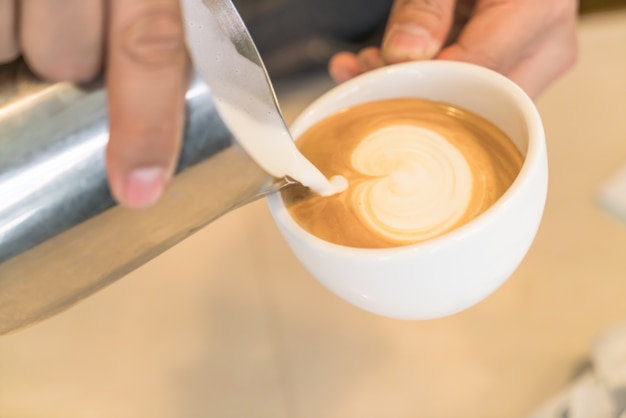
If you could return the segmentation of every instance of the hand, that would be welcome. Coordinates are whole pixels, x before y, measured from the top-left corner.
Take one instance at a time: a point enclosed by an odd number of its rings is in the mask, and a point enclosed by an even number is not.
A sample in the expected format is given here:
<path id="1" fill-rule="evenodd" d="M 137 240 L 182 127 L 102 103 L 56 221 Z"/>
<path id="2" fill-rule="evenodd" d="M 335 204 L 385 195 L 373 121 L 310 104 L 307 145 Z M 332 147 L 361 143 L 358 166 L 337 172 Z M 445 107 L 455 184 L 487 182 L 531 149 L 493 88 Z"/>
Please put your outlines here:
<path id="1" fill-rule="evenodd" d="M 179 0 L 0 0 L 0 63 L 9 61 L 21 54 L 34 72 L 48 80 L 81 82 L 92 79 L 100 73 L 105 61 L 110 127 L 110 136 L 106 159 L 107 174 L 113 195 L 120 203 L 137 208 L 149 206 L 159 198 L 166 184 L 173 174 L 180 149 L 184 118 L 184 96 L 188 85 L 189 61 L 185 46 L 183 24 Z"/>
<path id="2" fill-rule="evenodd" d="M 381 48 L 372 47 L 364 49 L 357 54 L 343 52 L 334 56 L 329 65 L 330 73 L 337 82 L 342 82 L 359 74 L 389 64 L 413 60 L 436 59 L 464 61 L 488 67 L 505 75 L 522 87 L 531 97 L 535 98 L 575 63 L 577 52 L 576 28 L 577 16 L 577 0 L 395 0 L 388 22 Z"/>

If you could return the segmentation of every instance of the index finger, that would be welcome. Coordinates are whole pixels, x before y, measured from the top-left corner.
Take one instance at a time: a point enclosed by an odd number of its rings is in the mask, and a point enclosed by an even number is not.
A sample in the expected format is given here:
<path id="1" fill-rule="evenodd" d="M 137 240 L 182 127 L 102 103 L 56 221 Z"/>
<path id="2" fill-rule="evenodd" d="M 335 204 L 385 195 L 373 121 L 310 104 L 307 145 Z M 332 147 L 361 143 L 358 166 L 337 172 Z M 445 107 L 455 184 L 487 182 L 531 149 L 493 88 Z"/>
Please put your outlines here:
<path id="1" fill-rule="evenodd" d="M 155 202 L 160 196 L 167 182 L 173 174 L 180 149 L 184 119 L 184 98 L 188 81 L 188 58 L 186 53 L 183 23 L 179 0 L 111 0 L 107 78 L 110 124 L 110 137 L 107 153 L 107 169 L 113 195 L 123 204 L 133 207 L 146 207 Z"/>

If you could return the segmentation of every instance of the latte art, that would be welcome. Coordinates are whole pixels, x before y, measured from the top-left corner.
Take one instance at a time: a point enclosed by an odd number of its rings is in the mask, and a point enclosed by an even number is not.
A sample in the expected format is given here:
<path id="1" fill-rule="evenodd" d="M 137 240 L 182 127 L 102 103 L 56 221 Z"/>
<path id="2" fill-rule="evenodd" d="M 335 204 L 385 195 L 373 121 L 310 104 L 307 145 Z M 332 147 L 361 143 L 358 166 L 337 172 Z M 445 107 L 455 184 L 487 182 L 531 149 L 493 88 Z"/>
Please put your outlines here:
<path id="1" fill-rule="evenodd" d="M 342 193 L 322 198 L 299 186 L 283 191 L 283 197 L 292 216 L 303 228 L 325 240 L 347 246 L 369 248 L 392 247 L 419 242 L 441 235 L 473 219 L 494 203 L 509 187 L 521 168 L 522 156 L 505 134 L 487 121 L 474 114 L 445 104 L 417 99 L 394 99 L 363 104 L 347 109 L 319 122 L 303 134 L 296 142 L 302 153 L 328 177 L 344 176 L 349 185 Z"/>
<path id="2" fill-rule="evenodd" d="M 391 240 L 399 242 L 414 242 L 424 240 L 442 233 L 454 226 L 466 211 L 471 198 L 471 169 L 460 152 L 438 133 L 417 126 L 402 125 L 387 127 L 369 134 L 355 149 L 351 159 L 352 167 L 357 171 L 373 178 L 356 182 L 352 186 L 353 197 L 348 199 L 353 202 L 356 214 L 365 225 Z"/>

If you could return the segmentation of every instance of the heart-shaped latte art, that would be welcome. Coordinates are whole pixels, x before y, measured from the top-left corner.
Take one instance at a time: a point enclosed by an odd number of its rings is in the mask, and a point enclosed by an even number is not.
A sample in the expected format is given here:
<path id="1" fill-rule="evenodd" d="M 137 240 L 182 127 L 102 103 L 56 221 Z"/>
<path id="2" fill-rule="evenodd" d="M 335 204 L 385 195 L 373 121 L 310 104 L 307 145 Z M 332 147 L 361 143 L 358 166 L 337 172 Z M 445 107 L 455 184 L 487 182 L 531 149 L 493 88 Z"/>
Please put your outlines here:
<path id="1" fill-rule="evenodd" d="M 523 157 L 508 137 L 492 123 L 466 110 L 443 103 L 411 98 L 398 98 L 356 105 L 329 116 L 308 129 L 298 138 L 298 145 L 303 154 L 329 178 L 344 179 L 345 190 L 330 196 L 318 196 L 301 187 L 288 188 L 284 193 L 285 201 L 292 216 L 302 227 L 321 239 L 342 245 L 366 248 L 381 248 L 408 245 L 440 236 L 470 221 L 488 209 L 510 186 L 520 169 Z"/>
<path id="2" fill-rule="evenodd" d="M 375 131 L 362 140 L 352 154 L 351 168 L 371 178 L 350 186 L 354 205 L 362 222 L 382 235 L 394 241 L 420 241 L 439 235 L 455 226 L 464 215 L 471 199 L 473 178 L 472 171 L 463 154 L 438 133 L 418 126 L 402 125 L 393 125 Z"/>

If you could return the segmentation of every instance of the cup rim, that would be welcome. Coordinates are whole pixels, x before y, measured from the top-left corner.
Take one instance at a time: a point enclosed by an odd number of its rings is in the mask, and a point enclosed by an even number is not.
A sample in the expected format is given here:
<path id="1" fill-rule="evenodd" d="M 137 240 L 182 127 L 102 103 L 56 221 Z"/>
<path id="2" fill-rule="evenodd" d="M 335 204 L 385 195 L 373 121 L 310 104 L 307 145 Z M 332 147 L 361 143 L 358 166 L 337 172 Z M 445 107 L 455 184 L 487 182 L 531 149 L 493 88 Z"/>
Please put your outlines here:
<path id="1" fill-rule="evenodd" d="M 496 214 L 505 210 L 520 188 L 522 188 L 532 174 L 532 168 L 542 157 L 545 148 L 543 127 L 539 113 L 532 100 L 516 83 L 496 71 L 470 63 L 441 60 L 432 60 L 428 61 L 417 61 L 391 65 L 364 73 L 333 88 L 320 96 L 305 108 L 290 126 L 297 127 L 302 124 L 304 119 L 308 118 L 315 108 L 323 106 L 325 101 L 332 101 L 334 96 L 341 95 L 359 87 L 364 79 L 384 78 L 396 72 L 408 72 L 421 70 L 434 71 L 442 68 L 451 71 L 460 71 L 478 78 L 489 78 L 490 82 L 515 100 L 524 119 L 528 133 L 527 151 L 520 171 L 513 182 L 500 198 L 486 210 L 470 221 L 443 234 L 420 242 L 400 246 L 383 248 L 365 248 L 345 246 L 324 240 L 307 231 L 297 223 L 289 213 L 279 192 L 268 195 L 268 201 L 272 214 L 279 224 L 283 224 L 290 232 L 322 249 L 351 256 L 379 257 L 396 256 L 403 254 L 433 251 L 450 241 L 457 241 L 482 230 L 485 224 Z"/>

